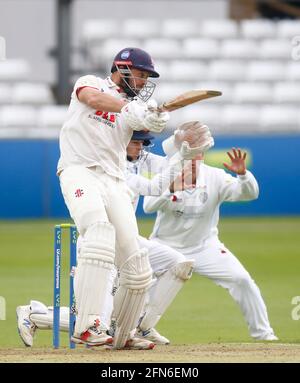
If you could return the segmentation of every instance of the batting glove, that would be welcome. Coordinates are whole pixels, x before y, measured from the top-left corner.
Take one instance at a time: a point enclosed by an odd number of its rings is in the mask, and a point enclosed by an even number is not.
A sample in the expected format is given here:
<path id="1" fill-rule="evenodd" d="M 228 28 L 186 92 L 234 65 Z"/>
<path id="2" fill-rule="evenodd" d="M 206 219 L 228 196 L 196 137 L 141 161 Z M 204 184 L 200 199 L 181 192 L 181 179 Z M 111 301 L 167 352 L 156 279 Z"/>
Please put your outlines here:
<path id="1" fill-rule="evenodd" d="M 121 114 L 127 126 L 129 126 L 134 130 L 143 130 L 145 129 L 144 125 L 144 121 L 146 114 L 148 110 L 146 103 L 143 102 L 138 99 L 136 99 L 123 106 L 121 110 Z"/>
<path id="2" fill-rule="evenodd" d="M 170 117 L 168 112 L 158 112 L 157 109 L 157 102 L 154 100 L 150 100 L 147 104 L 147 110 L 144 121 L 144 128 L 150 131 L 154 132 L 159 133 L 166 128 L 167 122 L 169 121 Z"/>

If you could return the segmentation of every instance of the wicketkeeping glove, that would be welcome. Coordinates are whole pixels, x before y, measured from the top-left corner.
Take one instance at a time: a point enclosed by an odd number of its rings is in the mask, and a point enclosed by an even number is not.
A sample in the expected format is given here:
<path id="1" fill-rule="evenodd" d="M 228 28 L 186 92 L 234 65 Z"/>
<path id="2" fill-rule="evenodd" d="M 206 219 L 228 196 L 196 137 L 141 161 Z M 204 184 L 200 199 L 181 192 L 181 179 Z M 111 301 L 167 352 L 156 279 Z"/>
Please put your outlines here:
<path id="1" fill-rule="evenodd" d="M 195 157 L 198 153 L 203 153 L 209 149 L 214 146 L 214 140 L 207 125 L 203 125 L 198 121 L 193 121 L 182 124 L 174 133 L 175 139 L 175 144 L 180 151 L 181 155 L 183 159 L 191 159 Z"/>

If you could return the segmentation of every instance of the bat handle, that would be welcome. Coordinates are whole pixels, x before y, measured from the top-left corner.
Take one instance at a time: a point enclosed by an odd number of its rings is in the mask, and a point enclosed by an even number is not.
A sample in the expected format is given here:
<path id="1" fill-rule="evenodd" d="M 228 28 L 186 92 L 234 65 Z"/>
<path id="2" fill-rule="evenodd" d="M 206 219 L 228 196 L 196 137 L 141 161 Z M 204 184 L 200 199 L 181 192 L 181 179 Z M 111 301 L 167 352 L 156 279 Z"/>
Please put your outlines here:
<path id="1" fill-rule="evenodd" d="M 148 109 L 149 111 L 154 112 L 160 113 L 165 111 L 164 106 L 164 104 L 161 105 L 156 108 L 150 107 L 148 107 Z"/>
<path id="2" fill-rule="evenodd" d="M 160 113 L 165 111 L 166 110 L 165 107 L 165 103 L 162 104 L 156 107 L 149 105 L 148 106 L 148 110 L 152 112 L 155 112 Z"/>
<path id="3" fill-rule="evenodd" d="M 160 113 L 165 111 L 165 105 L 163 104 L 157 107 L 157 112 Z"/>

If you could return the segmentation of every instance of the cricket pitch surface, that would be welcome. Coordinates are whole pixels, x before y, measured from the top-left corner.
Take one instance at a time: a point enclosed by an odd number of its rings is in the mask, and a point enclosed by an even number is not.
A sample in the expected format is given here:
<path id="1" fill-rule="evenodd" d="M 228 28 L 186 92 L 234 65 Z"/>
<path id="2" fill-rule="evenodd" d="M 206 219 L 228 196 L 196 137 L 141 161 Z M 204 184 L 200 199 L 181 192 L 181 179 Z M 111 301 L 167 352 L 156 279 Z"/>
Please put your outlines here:
<path id="1" fill-rule="evenodd" d="M 93 363 L 156 363 L 164 362 L 175 363 L 210 363 L 208 362 L 221 363 L 229 362 L 237 363 L 241 362 L 245 363 L 284 362 L 300 362 L 300 344 L 260 343 L 229 343 L 223 344 L 213 343 L 209 344 L 181 345 L 156 346 L 153 350 L 144 351 L 136 350 L 108 350 L 102 347 L 93 348 L 77 347 L 74 351 L 67 348 L 62 348 L 55 350 L 51 348 L 12 348 L 0 349 L 0 363 L 21 363 L 45 363 L 49 362 L 56 363 L 82 363 L 86 362 Z"/>

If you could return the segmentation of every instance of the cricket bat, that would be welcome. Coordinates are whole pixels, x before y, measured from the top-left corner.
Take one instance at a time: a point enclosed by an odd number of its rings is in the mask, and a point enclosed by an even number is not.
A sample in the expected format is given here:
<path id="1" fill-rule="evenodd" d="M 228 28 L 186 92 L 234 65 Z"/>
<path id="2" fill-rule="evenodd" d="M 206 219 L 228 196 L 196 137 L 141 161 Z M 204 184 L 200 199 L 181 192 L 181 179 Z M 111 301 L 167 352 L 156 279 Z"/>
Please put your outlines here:
<path id="1" fill-rule="evenodd" d="M 196 90 L 192 90 L 185 92 L 182 94 L 169 101 L 165 102 L 157 108 L 157 112 L 162 112 L 166 111 L 170 112 L 181 108 L 199 101 L 209 98 L 220 96 L 222 95 L 222 92 L 218 91 L 210 90 L 204 90 L 194 89 Z"/>

